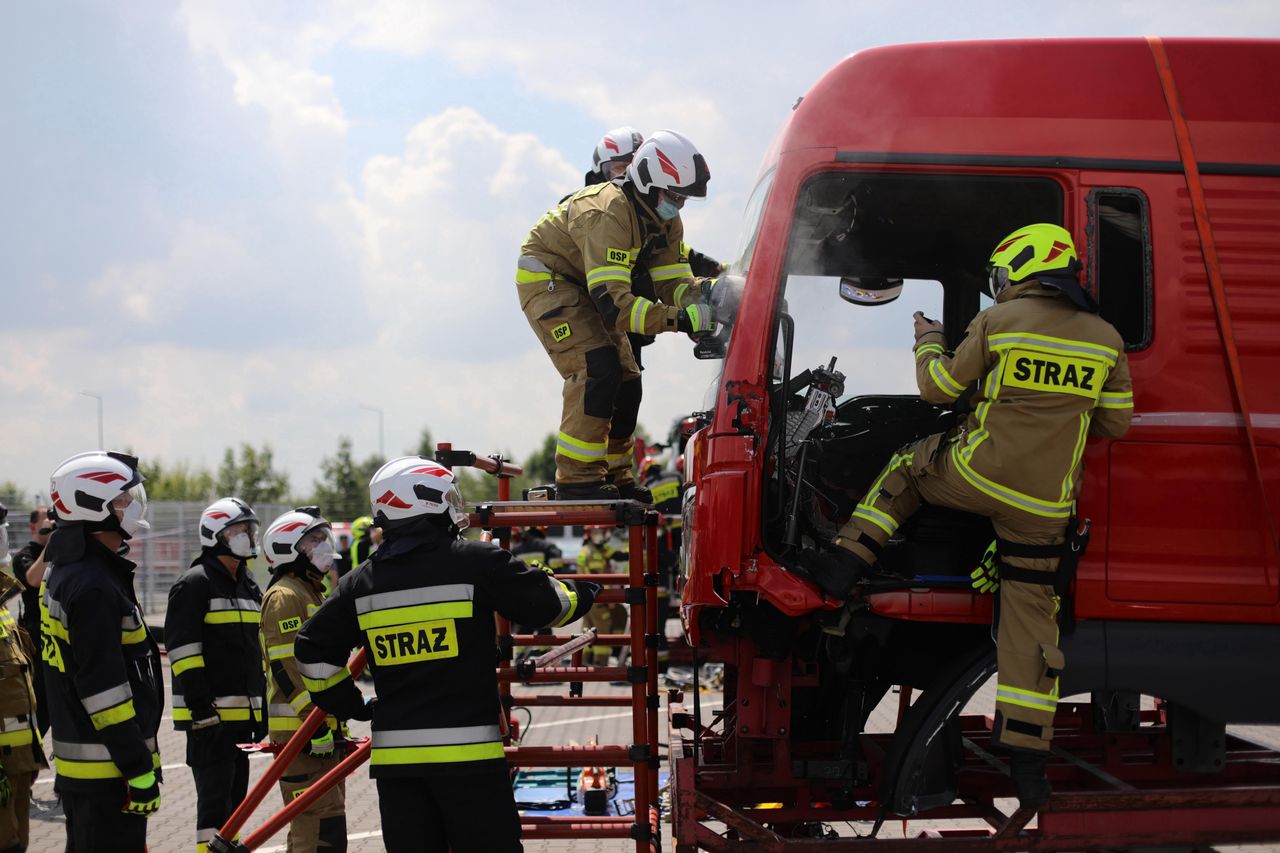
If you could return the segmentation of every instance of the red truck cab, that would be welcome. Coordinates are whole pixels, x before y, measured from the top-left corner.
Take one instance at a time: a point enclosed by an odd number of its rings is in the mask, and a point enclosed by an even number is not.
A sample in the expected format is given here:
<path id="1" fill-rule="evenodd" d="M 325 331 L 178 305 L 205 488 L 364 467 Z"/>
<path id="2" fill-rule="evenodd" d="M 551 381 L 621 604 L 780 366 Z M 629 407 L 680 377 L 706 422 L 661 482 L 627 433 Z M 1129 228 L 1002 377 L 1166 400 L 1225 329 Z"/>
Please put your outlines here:
<path id="1" fill-rule="evenodd" d="M 872 707 L 892 684 L 936 692 L 995 653 L 989 635 L 992 599 L 969 592 L 964 581 L 992 534 L 984 519 L 934 508 L 922 509 L 888 550 L 895 571 L 915 582 L 862 587 L 844 638 L 821 632 L 817 615 L 839 607 L 803 575 L 796 554 L 830 539 L 895 448 L 952 425 L 963 414 L 877 389 L 888 375 L 913 377 L 909 310 L 934 305 L 952 347 L 987 300 L 981 291 L 986 260 L 1001 236 L 1032 222 L 1058 222 L 1072 233 L 1104 315 L 1124 338 L 1136 399 L 1132 428 L 1119 440 L 1090 440 L 1078 515 L 1092 520 L 1092 537 L 1075 582 L 1062 695 L 1088 693 L 1103 704 L 1121 695 L 1154 694 L 1211 723 L 1280 721 L 1280 561 L 1276 552 L 1280 472 L 1280 42 L 1116 39 L 996 41 L 895 46 L 859 51 L 834 67 L 801 99 L 767 155 L 747 211 L 742 247 L 730 270 L 738 284 L 718 294 L 724 362 L 713 407 L 687 448 L 682 617 L 687 636 L 702 656 L 736 669 L 726 700 L 754 709 L 738 735 L 769 741 L 838 740 L 859 723 L 849 703 Z M 805 423 L 805 405 L 822 382 L 832 399 L 812 425 Z M 895 808 L 920 807 L 920 790 L 898 792 Z M 1211 278 L 1214 251 L 1225 298 L 1215 301 Z M 1193 206 L 1202 195 L 1207 219 L 1198 223 Z M 898 314 L 887 305 L 899 280 Z M 767 698 L 788 693 L 784 708 Z"/>

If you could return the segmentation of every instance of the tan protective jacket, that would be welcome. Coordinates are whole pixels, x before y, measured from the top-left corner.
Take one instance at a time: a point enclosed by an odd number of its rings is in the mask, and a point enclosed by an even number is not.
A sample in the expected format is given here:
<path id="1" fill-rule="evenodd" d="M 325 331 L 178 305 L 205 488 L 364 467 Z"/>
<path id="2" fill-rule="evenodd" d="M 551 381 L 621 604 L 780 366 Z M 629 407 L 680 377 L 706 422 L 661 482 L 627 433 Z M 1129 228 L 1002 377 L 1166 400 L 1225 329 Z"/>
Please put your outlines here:
<path id="1" fill-rule="evenodd" d="M 38 665 L 30 639 L 12 616 L 7 604 L 0 604 L 0 764 L 9 775 L 13 776 L 47 766 L 43 752 L 34 745 L 38 742 L 34 730 L 35 697 L 31 674 L 32 660 Z M 17 593 L 17 582 L 5 574 L 0 573 L 0 601 L 4 600 L 11 590 Z"/>
<path id="2" fill-rule="evenodd" d="M 676 330 L 679 311 L 701 298 L 701 287 L 695 282 L 683 242 L 683 226 L 679 217 L 663 222 L 654 215 L 640 216 L 637 208 L 644 202 L 633 202 L 621 187 L 611 182 L 584 187 L 543 216 L 534 226 L 523 245 L 517 274 L 522 309 L 536 292 L 554 288 L 560 281 L 586 288 L 608 325 L 622 332 L 651 335 Z M 662 305 L 631 293 L 631 274 L 638 261 L 648 269 Z"/>
<path id="3" fill-rule="evenodd" d="M 970 384 L 982 379 L 972 399 L 973 408 L 960 435 L 949 447 L 958 472 L 976 489 L 1011 506 L 1043 517 L 1069 517 L 1080 478 L 1082 454 L 1087 436 L 1119 437 L 1128 429 L 1133 409 L 1132 385 L 1120 335 L 1107 321 L 1074 305 L 1057 290 L 1042 286 L 1033 279 L 1005 289 L 995 305 L 975 316 L 955 353 L 945 353 L 941 332 L 925 332 L 915 344 L 917 379 L 923 399 L 935 403 L 953 403 Z"/>
<path id="4" fill-rule="evenodd" d="M 285 574 L 272 583 L 262 598 L 261 640 L 269 669 L 267 681 L 268 736 L 277 743 L 285 743 L 315 707 L 304 684 L 294 657 L 294 640 L 300 627 L 319 607 L 323 600 L 321 585 L 292 574 Z M 329 716 L 326 721 L 332 730 L 337 728 L 337 721 Z"/>

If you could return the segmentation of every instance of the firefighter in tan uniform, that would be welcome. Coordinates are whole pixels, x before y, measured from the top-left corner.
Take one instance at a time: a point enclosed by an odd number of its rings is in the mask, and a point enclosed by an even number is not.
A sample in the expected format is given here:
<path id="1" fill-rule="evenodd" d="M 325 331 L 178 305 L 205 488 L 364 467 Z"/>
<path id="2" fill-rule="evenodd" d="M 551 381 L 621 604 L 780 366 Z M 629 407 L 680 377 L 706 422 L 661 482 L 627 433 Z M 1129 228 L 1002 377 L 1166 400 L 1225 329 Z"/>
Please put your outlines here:
<path id="1" fill-rule="evenodd" d="M 975 316 L 955 353 L 945 352 L 942 326 L 917 313 L 915 355 L 920 396 L 933 403 L 953 403 L 972 383 L 978 383 L 966 424 L 957 431 L 931 436 L 900 449 L 867 492 L 836 539 L 833 554 L 809 555 L 808 567 L 827 591 L 843 596 L 876 561 L 883 545 L 923 501 L 989 516 L 996 530 L 1000 604 L 997 649 L 999 669 L 994 740 L 1012 750 L 1011 771 L 1018 796 L 1023 805 L 1041 805 L 1050 795 L 1045 768 L 1058 696 L 1058 677 L 1065 663 L 1058 641 L 1055 573 L 1082 478 L 1082 454 L 1088 436 L 1119 437 L 1127 430 L 1132 414 L 1132 386 L 1120 334 L 1097 314 L 1096 302 L 1078 281 L 1079 263 L 1070 233 L 1055 224 L 1031 224 L 1001 240 L 989 260 L 990 287 L 997 304 Z M 974 587 L 990 589 L 996 580 L 977 572 Z"/>
<path id="2" fill-rule="evenodd" d="M 640 146 L 622 179 L 584 187 L 538 220 L 523 245 L 516 275 L 521 308 L 564 381 L 562 418 L 557 440 L 557 493 L 563 499 L 635 499 L 650 502 L 648 491 L 637 484 L 633 473 L 634 449 L 632 440 L 641 398 L 640 375 L 626 333 L 651 335 L 679 330 L 697 336 L 713 330 L 711 310 L 703 298 L 711 283 L 694 279 L 687 258 L 680 256 L 684 230 L 678 215 L 686 197 L 705 197 L 709 174 L 703 158 L 685 137 L 670 131 L 658 131 Z M 661 302 L 632 293 L 632 271 L 647 268 Z"/>
<path id="3" fill-rule="evenodd" d="M 267 692 L 269 736 L 273 743 L 284 745 L 314 708 L 294 657 L 294 638 L 304 622 L 317 610 L 324 599 L 325 569 L 333 564 L 332 528 L 315 507 L 303 507 L 283 514 L 269 525 L 263 539 L 263 550 L 274 577 L 262 600 L 261 640 L 269 668 Z M 341 853 L 347 849 L 345 806 L 345 782 L 341 782 L 290 823 L 287 853 L 308 853 L 319 850 Z M 288 804 L 339 763 L 342 727 L 331 715 L 311 739 L 307 749 L 295 758 L 280 779 L 282 799 Z"/>
<path id="4" fill-rule="evenodd" d="M 11 615 L 7 604 L 0 604 L 0 853 L 26 850 L 29 839 L 29 810 L 32 785 L 41 768 L 48 767 L 35 727 L 36 700 L 32 678 L 32 662 L 36 660 L 30 640 Z M 5 602 L 20 591 L 18 584 L 6 574 L 0 573 L 0 602 Z"/>
<path id="5" fill-rule="evenodd" d="M 618 549 L 610 542 L 611 527 L 607 525 L 591 525 L 587 529 L 583 546 L 576 558 L 578 572 L 585 574 L 604 574 L 614 572 L 614 559 Z M 599 634 L 619 634 L 626 630 L 628 614 L 626 606 L 620 602 L 595 604 L 583 619 L 584 627 L 597 629 Z M 611 652 L 610 646 L 590 646 L 584 654 L 586 662 L 601 665 L 608 665 Z M 613 653 L 618 654 L 622 650 L 619 646 Z"/>

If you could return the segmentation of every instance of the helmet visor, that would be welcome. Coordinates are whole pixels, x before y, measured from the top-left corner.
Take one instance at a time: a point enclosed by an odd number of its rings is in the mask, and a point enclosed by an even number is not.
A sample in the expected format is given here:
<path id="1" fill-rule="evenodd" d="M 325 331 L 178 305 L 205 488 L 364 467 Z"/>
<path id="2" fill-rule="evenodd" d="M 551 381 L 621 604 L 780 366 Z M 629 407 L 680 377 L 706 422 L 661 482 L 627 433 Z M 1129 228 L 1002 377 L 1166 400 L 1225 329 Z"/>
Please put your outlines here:
<path id="1" fill-rule="evenodd" d="M 448 511 L 452 520 L 459 530 L 466 529 L 469 525 L 469 520 L 461 494 L 456 487 L 447 490 L 446 497 L 449 505 Z"/>
<path id="2" fill-rule="evenodd" d="M 133 502 L 139 504 L 139 509 L 134 512 L 139 516 L 138 527 L 145 530 L 150 528 L 150 523 L 146 520 L 146 516 L 148 507 L 148 500 L 145 486 L 140 482 L 127 490 L 127 494 L 131 497 Z"/>

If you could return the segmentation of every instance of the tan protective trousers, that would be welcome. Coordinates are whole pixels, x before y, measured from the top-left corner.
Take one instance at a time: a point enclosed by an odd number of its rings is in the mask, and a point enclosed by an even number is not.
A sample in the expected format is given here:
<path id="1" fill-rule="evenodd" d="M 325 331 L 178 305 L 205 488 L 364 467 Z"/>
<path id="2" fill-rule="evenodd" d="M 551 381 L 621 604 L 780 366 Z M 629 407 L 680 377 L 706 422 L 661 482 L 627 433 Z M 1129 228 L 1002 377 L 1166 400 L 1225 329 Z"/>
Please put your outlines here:
<path id="1" fill-rule="evenodd" d="M 29 842 L 29 813 L 33 770 L 16 770 L 6 773 L 11 790 L 11 795 L 8 803 L 0 809 L 0 850 L 21 849 L 25 850 Z"/>
<path id="2" fill-rule="evenodd" d="M 310 853 L 314 851 L 327 849 L 330 845 L 321 838 L 321 820 L 345 815 L 345 779 L 328 791 L 290 823 L 287 844 L 287 853 Z M 320 759 L 301 753 L 290 764 L 281 778 L 280 787 L 283 801 L 287 804 L 300 795 L 341 761 L 342 756 Z"/>
<path id="3" fill-rule="evenodd" d="M 596 628 L 599 634 L 619 634 L 625 632 L 628 618 L 628 608 L 621 603 L 599 604 L 593 606 L 582 620 L 585 628 Z M 585 662 L 603 665 L 608 663 L 611 651 L 609 646 L 596 646 L 592 645 L 584 653 Z"/>
<path id="4" fill-rule="evenodd" d="M 1052 586 L 1058 558 L 1000 557 L 1003 564 L 1046 573 L 1043 585 L 1001 579 L 997 641 L 998 680 L 994 740 L 1005 746 L 1048 751 L 1052 737 L 1052 725 L 1058 698 L 1058 679 L 1065 662 L 1058 644 L 1058 599 Z M 999 538 L 1028 545 L 1053 545 L 1065 542 L 1065 520 L 1038 516 L 1005 503 L 972 487 L 957 470 L 950 455 L 952 440 L 940 433 L 906 446 L 896 454 L 869 489 L 836 541 L 873 565 L 878 550 L 919 507 L 922 501 L 990 517 Z"/>
<path id="5" fill-rule="evenodd" d="M 641 395 L 640 372 L 625 334 L 608 326 L 585 290 L 570 281 L 555 280 L 518 285 L 522 312 L 563 380 L 562 416 L 557 440 L 556 483 L 592 483 L 605 481 L 623 485 L 633 482 L 634 433 Z M 542 265 L 530 258 L 521 258 L 521 265 Z"/>

